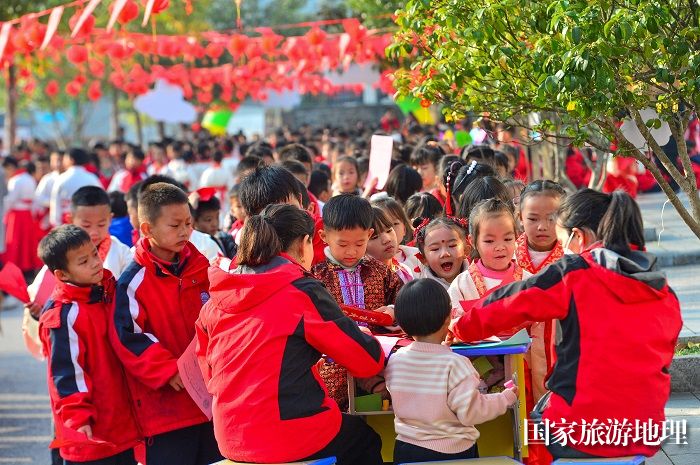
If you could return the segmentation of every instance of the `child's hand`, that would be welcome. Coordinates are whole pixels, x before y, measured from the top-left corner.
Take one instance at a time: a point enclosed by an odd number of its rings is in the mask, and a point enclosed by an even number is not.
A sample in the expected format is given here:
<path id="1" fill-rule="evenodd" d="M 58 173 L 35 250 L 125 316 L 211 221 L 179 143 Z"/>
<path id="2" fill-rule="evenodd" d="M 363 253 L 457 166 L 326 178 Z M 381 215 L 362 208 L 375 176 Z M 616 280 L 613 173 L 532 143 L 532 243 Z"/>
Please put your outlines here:
<path id="1" fill-rule="evenodd" d="M 181 378 L 179 373 L 177 373 L 169 380 L 169 384 L 175 391 L 179 391 L 183 389 L 184 388 L 184 384 Z"/>
<path id="2" fill-rule="evenodd" d="M 384 306 L 377 308 L 375 311 L 383 313 L 389 314 L 394 322 L 395 320 L 395 312 L 393 306 Z"/>
<path id="3" fill-rule="evenodd" d="M 81 427 L 76 430 L 77 432 L 86 434 L 87 438 L 91 440 L 93 439 L 93 437 L 92 430 L 90 425 L 86 425 Z"/>
<path id="4" fill-rule="evenodd" d="M 32 316 L 33 317 L 37 319 L 41 316 L 40 315 L 42 308 L 40 305 L 33 301 L 24 305 L 29 311 Z"/>
<path id="5" fill-rule="evenodd" d="M 359 326 L 357 327 L 361 330 L 360 331 L 368 335 L 372 336 L 372 332 L 371 331 L 368 327 L 364 326 Z"/>
<path id="6" fill-rule="evenodd" d="M 514 393 L 517 400 L 518 394 L 518 389 L 517 385 L 514 385 L 514 386 L 510 388 L 506 388 L 506 390 L 508 390 Z"/>

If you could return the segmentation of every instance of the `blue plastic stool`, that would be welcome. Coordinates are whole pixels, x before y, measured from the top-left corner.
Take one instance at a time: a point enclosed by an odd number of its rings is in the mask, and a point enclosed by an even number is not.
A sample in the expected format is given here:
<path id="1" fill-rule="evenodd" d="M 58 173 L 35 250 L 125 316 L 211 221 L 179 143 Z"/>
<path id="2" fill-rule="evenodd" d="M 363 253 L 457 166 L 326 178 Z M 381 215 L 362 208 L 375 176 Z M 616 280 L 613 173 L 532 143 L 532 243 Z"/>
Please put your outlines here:
<path id="1" fill-rule="evenodd" d="M 284 463 L 268 464 L 267 465 L 336 465 L 336 457 L 332 457 L 324 458 L 315 460 L 307 461 Z M 251 465 L 246 462 L 238 462 L 230 460 L 225 460 L 219 462 L 213 465 Z"/>
<path id="2" fill-rule="evenodd" d="M 566 458 L 559 459 L 553 462 L 552 465 L 579 465 L 583 464 L 588 465 L 644 465 L 646 457 L 639 455 L 637 456 L 631 456 L 615 458 L 599 458 L 577 459 L 564 459 Z"/>
<path id="3" fill-rule="evenodd" d="M 440 461 L 421 462 L 409 464 L 404 465 L 479 465 L 522 465 L 522 463 L 510 457 L 483 457 L 483 458 Z M 401 465 L 405 464 L 397 464 Z"/>

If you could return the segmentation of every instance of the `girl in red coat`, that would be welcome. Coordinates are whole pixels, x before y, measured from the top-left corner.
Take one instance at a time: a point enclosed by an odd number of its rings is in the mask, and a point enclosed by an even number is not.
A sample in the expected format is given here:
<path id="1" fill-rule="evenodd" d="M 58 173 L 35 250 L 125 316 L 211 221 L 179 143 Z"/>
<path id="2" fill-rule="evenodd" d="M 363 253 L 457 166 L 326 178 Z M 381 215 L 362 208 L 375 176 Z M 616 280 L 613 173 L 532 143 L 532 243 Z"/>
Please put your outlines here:
<path id="1" fill-rule="evenodd" d="M 638 206 L 627 193 L 618 190 L 611 195 L 585 189 L 570 196 L 562 205 L 557 222 L 557 235 L 567 248 L 581 255 L 568 255 L 533 277 L 501 288 L 473 305 L 453 326 L 455 335 L 463 340 L 478 340 L 527 321 L 561 320 L 562 340 L 556 348 L 557 360 L 546 381 L 550 394 L 541 418 L 548 421 L 551 435 L 548 447 L 554 458 L 615 457 L 640 454 L 651 456 L 661 447 L 635 438 L 634 427 L 651 424 L 663 431 L 664 408 L 670 393 L 669 369 L 682 322 L 678 300 L 656 265 L 656 258 L 645 252 L 642 219 Z M 608 420 L 631 423 L 631 441 L 614 442 L 579 441 L 583 432 L 582 423 L 601 422 L 605 432 L 613 430 Z M 576 443 L 561 444 L 553 439 L 563 435 L 576 439 Z"/>
<path id="2" fill-rule="evenodd" d="M 315 365 L 323 353 L 357 377 L 371 377 L 383 370 L 384 358 L 379 343 L 343 314 L 328 290 L 308 273 L 313 257 L 314 222 L 307 213 L 293 206 L 276 204 L 266 207 L 260 214 L 249 217 L 244 228 L 237 257 L 237 268 L 231 269 L 231 260 L 223 259 L 209 270 L 211 298 L 203 308 L 196 324 L 200 365 L 209 390 L 212 394 L 215 435 L 222 454 L 231 460 L 255 463 L 289 462 L 335 456 L 339 465 L 378 465 L 382 463 L 380 437 L 359 417 L 342 414 L 337 405 L 329 396 Z"/>

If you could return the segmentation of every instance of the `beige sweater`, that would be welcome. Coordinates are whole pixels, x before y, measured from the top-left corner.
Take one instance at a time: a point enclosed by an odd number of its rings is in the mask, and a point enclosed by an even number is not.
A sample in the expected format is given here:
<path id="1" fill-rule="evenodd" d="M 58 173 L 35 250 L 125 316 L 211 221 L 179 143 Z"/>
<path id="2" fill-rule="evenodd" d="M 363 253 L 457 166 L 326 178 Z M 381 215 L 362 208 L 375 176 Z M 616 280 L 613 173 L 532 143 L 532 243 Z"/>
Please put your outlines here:
<path id="1" fill-rule="evenodd" d="M 510 390 L 495 394 L 482 394 L 478 391 L 479 375 L 467 358 L 454 353 L 446 346 L 414 341 L 410 346 L 398 350 L 389 360 L 385 373 L 387 387 L 391 394 L 395 418 L 395 428 L 398 440 L 443 453 L 459 453 L 471 447 L 479 437 L 479 433 L 473 425 L 485 422 L 504 414 L 516 400 L 515 394 Z"/>

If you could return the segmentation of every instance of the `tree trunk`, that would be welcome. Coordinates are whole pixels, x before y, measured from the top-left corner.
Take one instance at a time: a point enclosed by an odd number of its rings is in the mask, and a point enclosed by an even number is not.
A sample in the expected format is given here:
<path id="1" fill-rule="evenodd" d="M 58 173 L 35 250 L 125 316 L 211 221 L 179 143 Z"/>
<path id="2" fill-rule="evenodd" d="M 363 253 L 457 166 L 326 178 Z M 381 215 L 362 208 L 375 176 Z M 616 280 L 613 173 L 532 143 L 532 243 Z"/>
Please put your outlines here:
<path id="1" fill-rule="evenodd" d="M 120 130 L 119 117 L 119 98 L 118 89 L 113 88 L 111 97 L 112 103 L 110 123 L 110 135 L 113 140 L 118 139 Z"/>
<path id="2" fill-rule="evenodd" d="M 165 124 L 166 123 L 158 121 L 160 122 L 157 122 L 157 128 L 159 139 L 161 140 L 165 139 Z"/>
<path id="3" fill-rule="evenodd" d="M 83 131 L 85 120 L 85 110 L 81 101 L 79 99 L 74 101 L 74 122 L 73 120 L 74 130 L 72 144 L 80 146 L 83 142 Z"/>
<path id="4" fill-rule="evenodd" d="M 139 112 L 134 109 L 135 124 L 136 128 L 137 145 L 142 148 L 144 147 L 143 132 L 143 128 L 141 118 Z"/>
<path id="5" fill-rule="evenodd" d="M 4 124 L 4 134 L 3 136 L 4 146 L 7 153 L 11 153 L 15 145 L 16 139 L 17 117 L 17 90 L 16 69 L 14 64 L 10 63 L 7 67 L 6 98 L 6 108 Z"/>

